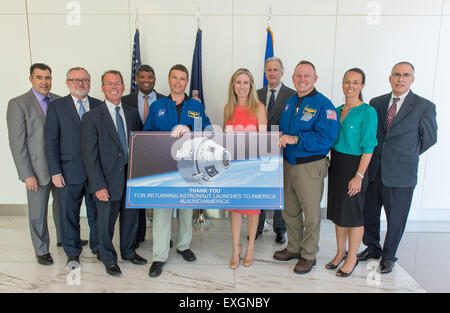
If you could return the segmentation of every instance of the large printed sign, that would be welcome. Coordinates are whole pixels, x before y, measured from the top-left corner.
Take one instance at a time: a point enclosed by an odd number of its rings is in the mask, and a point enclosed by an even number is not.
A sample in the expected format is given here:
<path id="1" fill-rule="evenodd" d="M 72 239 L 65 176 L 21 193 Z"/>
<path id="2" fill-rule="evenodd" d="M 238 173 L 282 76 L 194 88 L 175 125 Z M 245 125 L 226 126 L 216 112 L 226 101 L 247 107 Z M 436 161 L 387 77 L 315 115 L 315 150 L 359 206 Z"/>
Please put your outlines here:
<path id="1" fill-rule="evenodd" d="M 130 138 L 130 152 L 127 185 L 126 208 L 151 208 L 162 209 L 166 208 L 225 209 L 283 209 L 283 162 L 281 150 L 278 146 L 279 132 L 238 132 L 232 133 L 196 132 L 184 134 L 181 138 L 172 138 L 169 132 L 132 132 Z"/>

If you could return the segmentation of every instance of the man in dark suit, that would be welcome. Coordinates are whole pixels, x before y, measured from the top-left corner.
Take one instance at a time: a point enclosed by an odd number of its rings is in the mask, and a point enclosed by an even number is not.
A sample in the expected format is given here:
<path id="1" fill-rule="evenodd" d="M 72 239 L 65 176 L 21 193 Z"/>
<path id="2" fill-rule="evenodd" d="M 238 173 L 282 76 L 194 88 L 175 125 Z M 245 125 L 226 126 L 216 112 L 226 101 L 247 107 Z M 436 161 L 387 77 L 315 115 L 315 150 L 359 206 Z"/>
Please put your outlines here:
<path id="1" fill-rule="evenodd" d="M 138 223 L 138 211 L 125 208 L 125 198 L 126 178 L 128 162 L 128 132 L 142 129 L 142 124 L 140 120 L 138 111 L 134 108 L 121 103 L 121 99 L 124 89 L 123 78 L 119 71 L 111 70 L 102 75 L 102 91 L 105 96 L 105 102 L 96 108 L 84 114 L 82 120 L 82 154 L 88 177 L 90 192 L 94 194 L 94 198 L 97 206 L 98 217 L 97 221 L 98 227 L 100 257 L 106 268 L 106 272 L 113 276 L 118 276 L 122 273 L 117 263 L 117 255 L 112 242 L 116 220 L 120 212 L 120 248 L 122 259 L 130 261 L 135 264 L 146 264 L 148 261 L 136 254 L 134 247 Z"/>
<path id="2" fill-rule="evenodd" d="M 377 135 L 378 145 L 375 149 L 369 167 L 369 183 L 366 193 L 366 198 L 364 212 L 364 232 L 363 243 L 368 247 L 357 256 L 359 260 L 377 259 L 382 257 L 380 264 L 380 273 L 390 273 L 396 261 L 396 253 L 405 228 L 417 179 L 419 156 L 436 143 L 437 138 L 436 108 L 433 103 L 415 94 L 409 89 L 414 80 L 414 66 L 407 62 L 400 62 L 393 67 L 389 80 L 392 88 L 392 92 L 372 99 L 369 103 L 376 109 L 378 116 L 378 124 Z M 380 215 L 382 206 L 384 206 L 387 220 L 387 231 L 383 249 L 380 244 Z"/>
<path id="3" fill-rule="evenodd" d="M 266 107 L 268 122 L 268 131 L 279 131 L 279 121 L 287 100 L 297 92 L 281 83 L 281 79 L 284 73 L 284 68 L 281 59 L 275 57 L 267 58 L 265 65 L 265 75 L 268 81 L 268 86 L 261 89 L 257 90 L 258 98 Z M 286 232 L 286 226 L 279 209 L 274 211 L 273 226 L 274 231 L 276 234 L 275 242 L 282 244 L 286 242 L 285 234 Z M 256 237 L 256 240 L 263 232 L 265 221 L 265 210 L 261 210 Z"/>
<path id="4" fill-rule="evenodd" d="M 82 241 L 80 237 L 80 207 L 85 196 L 86 209 L 90 231 L 89 241 L 91 250 L 94 254 L 98 254 L 97 215 L 96 205 L 88 188 L 86 172 L 81 155 L 81 119 L 83 114 L 100 105 L 102 101 L 88 96 L 90 89 L 90 75 L 84 68 L 76 67 L 69 70 L 66 76 L 66 84 L 70 91 L 68 96 L 52 101 L 49 106 L 47 113 L 45 132 L 46 132 L 46 148 L 48 167 L 53 184 L 57 187 L 60 201 L 60 225 L 62 244 L 65 252 L 68 257 L 68 264 L 72 261 L 71 266 L 77 266 L 82 249 Z"/>
<path id="5" fill-rule="evenodd" d="M 54 200 L 52 205 L 54 222 L 56 227 L 57 242 L 60 242 L 58 216 L 58 195 L 50 180 L 45 152 L 45 136 L 44 132 L 45 118 L 50 101 L 61 97 L 50 92 L 52 85 L 52 71 L 48 65 L 41 63 L 35 63 L 30 68 L 30 75 L 29 79 L 33 88 L 24 94 L 9 101 L 7 111 L 7 123 L 10 148 L 20 181 L 24 181 L 27 192 L 28 211 L 31 237 L 38 263 L 42 265 L 50 265 L 54 263 L 49 251 L 50 240 L 47 222 L 48 203 L 50 191 Z"/>
<path id="6" fill-rule="evenodd" d="M 154 69 L 148 65 L 144 64 L 139 66 L 137 70 L 136 82 L 138 86 L 139 90 L 137 93 L 133 93 L 122 97 L 122 103 L 134 107 L 138 109 L 142 124 L 144 124 L 148 114 L 150 105 L 156 100 L 164 97 L 164 95 L 160 94 L 154 90 L 156 79 Z M 137 249 L 140 243 L 144 241 L 146 234 L 146 209 L 139 209 L 139 223 L 135 247 Z"/>

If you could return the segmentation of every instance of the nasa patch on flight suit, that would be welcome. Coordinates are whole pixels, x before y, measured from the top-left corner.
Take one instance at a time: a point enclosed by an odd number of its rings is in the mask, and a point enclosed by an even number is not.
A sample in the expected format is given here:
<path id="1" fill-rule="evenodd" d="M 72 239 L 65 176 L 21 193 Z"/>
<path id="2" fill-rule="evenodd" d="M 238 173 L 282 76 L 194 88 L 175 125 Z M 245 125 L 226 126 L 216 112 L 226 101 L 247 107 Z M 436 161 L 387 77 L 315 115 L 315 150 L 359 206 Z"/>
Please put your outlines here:
<path id="1" fill-rule="evenodd" d="M 200 117 L 200 113 L 198 112 L 196 112 L 188 110 L 188 117 L 194 118 L 195 119 L 199 119 Z"/>
<path id="2" fill-rule="evenodd" d="M 160 109 L 157 114 L 157 117 L 160 118 L 161 118 L 165 115 L 166 109 Z"/>
<path id="3" fill-rule="evenodd" d="M 305 107 L 302 113 L 303 113 L 303 115 L 301 119 L 303 121 L 309 122 L 312 118 L 316 115 L 317 111 L 316 109 L 312 109 L 308 107 Z"/>

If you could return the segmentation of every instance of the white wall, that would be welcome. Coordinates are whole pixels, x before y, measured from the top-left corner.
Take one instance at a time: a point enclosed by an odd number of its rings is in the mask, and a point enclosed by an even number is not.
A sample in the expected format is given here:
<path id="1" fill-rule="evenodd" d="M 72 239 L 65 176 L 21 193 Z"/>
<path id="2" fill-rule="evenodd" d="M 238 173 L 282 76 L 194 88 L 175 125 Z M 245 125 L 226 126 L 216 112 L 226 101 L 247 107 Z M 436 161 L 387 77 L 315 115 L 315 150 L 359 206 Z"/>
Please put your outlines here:
<path id="1" fill-rule="evenodd" d="M 156 0 L 0 0 L 0 40 L 2 44 L 0 63 L 3 72 L 1 76 L 0 113 L 4 121 L 0 125 L 0 137 L 3 148 L 0 155 L 3 172 L 0 182 L 0 203 L 12 204 L 26 203 L 25 191 L 22 183 L 18 182 L 17 175 L 7 143 L 6 112 L 8 100 L 30 89 L 28 78 L 29 66 L 36 61 L 46 63 L 53 68 L 53 93 L 66 95 L 65 74 L 70 66 L 83 66 L 89 70 L 93 78 L 91 95 L 103 99 L 100 88 L 100 76 L 106 69 L 119 69 L 129 85 L 131 52 L 135 26 L 135 8 L 139 13 L 142 62 L 154 66 L 157 75 L 156 89 L 163 93 L 168 93 L 167 78 L 168 70 L 174 63 L 182 63 L 190 70 L 197 24 L 196 11 L 200 8 L 203 37 L 203 80 L 207 112 L 214 123 L 221 125 L 223 108 L 227 95 L 228 82 L 234 70 L 246 66 L 254 75 L 258 86 L 262 86 L 263 64 L 269 6 L 272 5 L 272 29 L 274 34 L 275 54 L 283 59 L 286 70 L 284 82 L 292 87 L 291 77 L 294 66 L 302 59 L 311 60 L 316 66 L 319 77 L 317 88 L 332 100 L 337 107 L 343 100 L 340 82 L 345 71 L 352 67 L 360 67 L 366 72 L 367 80 L 364 95 L 366 100 L 390 91 L 388 77 L 391 68 L 396 62 L 406 60 L 412 62 L 417 69 L 413 91 L 435 102 L 438 110 L 439 143 L 421 157 L 418 184 L 415 191 L 410 219 L 432 219 L 450 220 L 450 207 L 444 194 L 450 190 L 450 167 L 446 165 L 449 153 L 450 111 L 446 90 L 450 85 L 450 0 L 382 0 L 376 1 L 354 0 Z M 71 26 L 67 22 L 74 10 L 66 7 L 71 2 L 78 2 L 81 8 L 80 25 Z"/>

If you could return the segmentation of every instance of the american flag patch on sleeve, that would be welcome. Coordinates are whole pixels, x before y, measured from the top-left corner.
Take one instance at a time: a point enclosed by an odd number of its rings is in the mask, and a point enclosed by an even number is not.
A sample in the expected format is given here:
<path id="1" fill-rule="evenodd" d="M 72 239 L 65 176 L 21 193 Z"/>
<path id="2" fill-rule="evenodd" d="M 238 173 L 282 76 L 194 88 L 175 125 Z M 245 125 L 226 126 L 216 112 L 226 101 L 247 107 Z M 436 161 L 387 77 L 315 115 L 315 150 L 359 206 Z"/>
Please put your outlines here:
<path id="1" fill-rule="evenodd" d="M 332 110 L 326 110 L 327 118 L 327 119 L 336 120 L 337 122 L 337 116 L 336 111 Z"/>

